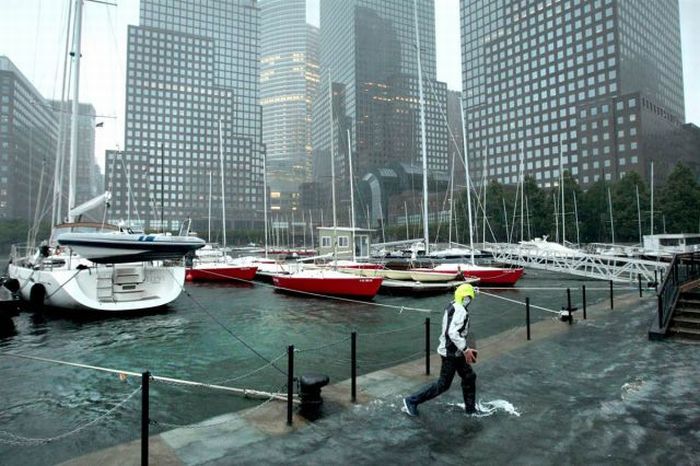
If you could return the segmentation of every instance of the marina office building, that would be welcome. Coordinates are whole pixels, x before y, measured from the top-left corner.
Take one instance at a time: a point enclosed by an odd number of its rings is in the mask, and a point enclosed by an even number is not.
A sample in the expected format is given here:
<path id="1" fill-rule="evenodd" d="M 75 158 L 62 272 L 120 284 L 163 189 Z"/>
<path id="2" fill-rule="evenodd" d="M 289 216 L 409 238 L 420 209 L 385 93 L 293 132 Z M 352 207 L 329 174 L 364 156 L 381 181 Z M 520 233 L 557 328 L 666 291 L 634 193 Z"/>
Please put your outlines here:
<path id="1" fill-rule="evenodd" d="M 313 150 L 313 186 L 305 186 L 308 197 L 319 199 L 325 212 L 326 225 L 330 224 L 331 143 L 333 148 L 336 182 L 338 218 L 343 225 L 348 223 L 349 201 L 348 129 L 352 154 L 353 172 L 356 182 L 374 169 L 383 169 L 399 163 L 420 167 L 422 163 L 419 103 L 419 84 L 415 23 L 413 1 L 399 0 L 321 0 L 320 5 L 320 80 L 313 106 L 312 134 Z M 447 98 L 446 84 L 436 80 L 435 35 L 435 5 L 433 0 L 417 0 L 417 7 L 421 46 L 421 64 L 425 102 L 427 150 L 427 164 L 430 171 L 448 172 L 450 168 L 447 153 L 447 127 L 444 116 Z M 355 195 L 356 216 L 359 225 L 375 225 L 388 217 L 386 197 L 378 185 L 371 189 L 371 198 Z M 367 221 L 366 215 L 368 211 L 371 218 Z M 330 112 L 332 95 L 332 117 Z M 421 186 L 414 186 L 420 192 Z"/>
<path id="2" fill-rule="evenodd" d="M 611 181 L 621 178 L 627 171 L 637 171 L 648 180 L 650 161 L 655 161 L 655 178 L 662 180 L 677 161 L 683 160 L 700 173 L 696 147 L 675 141 L 693 140 L 693 127 L 684 125 L 684 108 L 678 0 L 640 2 L 629 0 L 490 0 L 470 1 L 462 0 L 460 4 L 464 100 L 469 152 L 476 180 L 481 176 L 483 164 L 488 164 L 488 179 L 510 184 L 518 183 L 521 154 L 524 159 L 524 172 L 545 187 L 558 185 L 560 145 L 563 156 L 563 166 L 585 187 L 602 178 Z"/>
<path id="3" fill-rule="evenodd" d="M 312 104 L 319 80 L 318 67 L 318 28 L 306 23 L 306 0 L 259 0 L 260 18 L 260 101 L 263 111 L 262 137 L 267 150 L 266 172 L 270 198 L 270 209 L 273 214 L 290 215 L 292 210 L 299 209 L 301 184 L 311 181 L 312 157 L 311 128 Z"/>
<path id="4" fill-rule="evenodd" d="M 124 163 L 129 176 L 128 184 L 121 179 L 110 180 L 111 169 L 106 170 L 106 184 L 114 190 L 110 216 L 113 221 L 127 218 L 130 210 L 132 222 L 139 217 L 144 228 L 175 230 L 185 218 L 192 218 L 195 229 L 204 231 L 207 227 L 210 185 L 213 195 L 213 225 L 221 225 L 221 180 L 220 141 L 222 154 L 228 228 L 252 228 L 263 221 L 263 172 L 265 149 L 262 140 L 262 115 L 258 100 L 259 51 L 258 46 L 259 10 L 254 0 L 229 0 L 213 2 L 195 2 L 187 0 L 140 0 L 140 26 L 128 26 Z"/>

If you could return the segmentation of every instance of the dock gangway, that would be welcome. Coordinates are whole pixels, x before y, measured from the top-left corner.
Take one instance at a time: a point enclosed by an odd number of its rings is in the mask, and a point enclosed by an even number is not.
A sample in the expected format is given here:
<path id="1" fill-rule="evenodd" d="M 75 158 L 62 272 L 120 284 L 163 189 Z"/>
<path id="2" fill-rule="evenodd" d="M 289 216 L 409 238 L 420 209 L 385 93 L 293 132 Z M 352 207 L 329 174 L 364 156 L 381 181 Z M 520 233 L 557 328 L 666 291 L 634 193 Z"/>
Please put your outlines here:
<path id="1" fill-rule="evenodd" d="M 618 283 L 636 283 L 640 276 L 644 284 L 657 282 L 663 279 L 669 266 L 669 262 L 645 260 L 638 258 L 591 254 L 574 250 L 570 252 L 557 250 L 550 250 L 524 247 L 519 244 L 497 243 L 485 243 L 482 249 L 489 252 L 493 255 L 494 261 L 512 265 L 563 273 L 592 279 L 611 280 Z"/>

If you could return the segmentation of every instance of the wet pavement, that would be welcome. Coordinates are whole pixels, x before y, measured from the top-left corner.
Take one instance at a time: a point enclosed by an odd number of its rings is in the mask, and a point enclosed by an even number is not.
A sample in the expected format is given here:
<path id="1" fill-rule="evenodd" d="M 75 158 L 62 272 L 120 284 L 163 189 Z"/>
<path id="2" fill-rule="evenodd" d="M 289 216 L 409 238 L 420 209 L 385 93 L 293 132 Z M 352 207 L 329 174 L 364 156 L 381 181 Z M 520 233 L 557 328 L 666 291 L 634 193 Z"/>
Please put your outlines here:
<path id="1" fill-rule="evenodd" d="M 700 405 L 696 402 L 700 376 L 700 345 L 670 340 L 650 343 L 646 335 L 655 311 L 655 300 L 628 294 L 617 299 L 612 312 L 604 302 L 589 309 L 589 319 L 570 325 L 548 318 L 533 326 L 533 341 L 526 342 L 524 328 L 506 331 L 479 342 L 477 397 L 482 403 L 502 400 L 513 405 L 518 415 L 500 409 L 485 417 L 466 416 L 460 408 L 461 393 L 457 379 L 443 396 L 420 406 L 420 416 L 412 419 L 400 411 L 402 397 L 435 378 L 440 367 L 437 357 L 432 360 L 433 376 L 425 376 L 422 360 L 363 375 L 358 381 L 358 403 L 351 404 L 348 380 L 324 389 L 325 417 L 312 423 L 295 414 L 294 427 L 286 427 L 283 403 L 270 403 L 262 407 L 215 418 L 198 425 L 162 433 L 151 438 L 153 464 L 391 464 L 697 464 L 700 460 Z M 139 464 L 139 445 L 138 441 L 79 457 L 67 464 Z"/>

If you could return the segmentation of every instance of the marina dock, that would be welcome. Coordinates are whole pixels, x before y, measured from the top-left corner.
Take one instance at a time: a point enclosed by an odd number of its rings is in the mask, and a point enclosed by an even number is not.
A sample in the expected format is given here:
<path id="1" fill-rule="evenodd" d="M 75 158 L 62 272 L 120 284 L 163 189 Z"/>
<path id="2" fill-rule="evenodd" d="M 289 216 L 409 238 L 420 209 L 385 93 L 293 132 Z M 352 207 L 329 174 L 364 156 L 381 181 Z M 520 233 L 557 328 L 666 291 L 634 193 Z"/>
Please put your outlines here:
<path id="1" fill-rule="evenodd" d="M 162 465 L 297 464 L 449 464 L 463 463 L 574 464 L 644 463 L 691 464 L 698 459 L 697 424 L 700 408 L 693 400 L 700 377 L 696 369 L 700 363 L 700 353 L 686 343 L 670 340 L 661 345 L 650 343 L 647 338 L 648 323 L 655 310 L 655 300 L 631 292 L 617 297 L 613 311 L 603 302 L 588 308 L 588 320 L 581 320 L 577 313 L 574 326 L 550 317 L 532 325 L 532 341 L 525 338 L 525 328 L 515 328 L 478 341 L 477 398 L 481 402 L 504 399 L 514 407 L 518 415 L 499 410 L 487 417 L 467 417 L 458 406 L 461 401 L 458 379 L 444 396 L 420 406 L 420 417 L 410 418 L 400 411 L 403 396 L 436 378 L 440 363 L 436 355 L 431 358 L 432 375 L 425 376 L 425 360 L 419 359 L 358 377 L 358 402 L 350 402 L 350 380 L 338 382 L 323 389 L 324 405 L 322 418 L 312 423 L 295 413 L 292 427 L 285 424 L 285 404 L 274 402 L 155 435 L 150 438 L 150 463 Z M 93 465 L 140 464 L 140 441 L 136 441 L 74 458 L 63 465 Z"/>

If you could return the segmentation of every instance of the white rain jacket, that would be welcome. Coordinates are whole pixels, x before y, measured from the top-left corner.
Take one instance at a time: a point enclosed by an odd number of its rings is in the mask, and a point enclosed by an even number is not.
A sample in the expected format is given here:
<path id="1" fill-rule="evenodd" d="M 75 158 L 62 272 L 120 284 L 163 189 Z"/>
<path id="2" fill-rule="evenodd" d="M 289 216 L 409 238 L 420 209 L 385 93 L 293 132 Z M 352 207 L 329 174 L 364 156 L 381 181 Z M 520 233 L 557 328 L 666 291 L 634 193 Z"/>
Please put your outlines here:
<path id="1" fill-rule="evenodd" d="M 466 297 L 463 305 L 453 302 L 445 308 L 442 324 L 442 330 L 439 341 L 438 353 L 442 356 L 462 356 L 462 353 L 469 347 L 467 339 L 469 332 L 469 313 L 467 308 L 472 299 Z"/>

